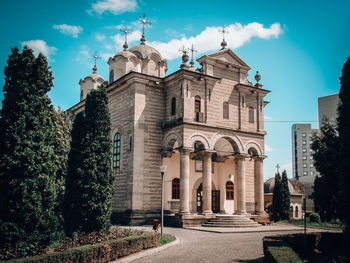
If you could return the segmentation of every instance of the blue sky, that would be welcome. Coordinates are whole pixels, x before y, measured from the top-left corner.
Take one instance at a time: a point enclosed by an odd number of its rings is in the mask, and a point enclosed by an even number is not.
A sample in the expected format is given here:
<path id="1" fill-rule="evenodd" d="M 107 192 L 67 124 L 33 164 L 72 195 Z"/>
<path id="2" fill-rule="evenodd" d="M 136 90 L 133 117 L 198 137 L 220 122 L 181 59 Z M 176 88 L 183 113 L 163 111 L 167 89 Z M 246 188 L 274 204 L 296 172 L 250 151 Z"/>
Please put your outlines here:
<path id="1" fill-rule="evenodd" d="M 288 172 L 291 178 L 291 127 L 293 123 L 310 122 L 317 128 L 317 97 L 338 93 L 342 66 L 350 52 L 350 21 L 349 17 L 350 1 L 231 1 L 183 1 L 107 0 L 43 1 L 3 0 L 0 12 L 2 39 L 0 43 L 0 87 L 4 85 L 3 69 L 12 46 L 20 47 L 25 43 L 47 55 L 55 77 L 55 86 L 50 93 L 53 103 L 66 109 L 79 101 L 79 80 L 90 73 L 93 66 L 92 54 L 96 51 L 103 57 L 97 63 L 99 73 L 107 80 L 108 66 L 106 62 L 109 56 L 121 51 L 122 39 L 120 25 L 125 24 L 131 27 L 130 46 L 137 44 L 141 28 L 134 21 L 145 12 L 153 24 L 145 32 L 148 43 L 159 49 L 164 57 L 168 58 L 169 74 L 177 70 L 180 64 L 179 45 L 193 43 L 198 51 L 197 56 L 219 50 L 221 39 L 216 27 L 227 25 L 230 31 L 226 37 L 228 44 L 252 69 L 248 77 L 252 82 L 257 69 L 262 76 L 261 83 L 271 92 L 265 99 L 270 102 L 265 109 L 265 123 L 267 151 L 268 158 L 264 162 L 264 172 L 265 178 L 273 177 L 277 163 Z"/>

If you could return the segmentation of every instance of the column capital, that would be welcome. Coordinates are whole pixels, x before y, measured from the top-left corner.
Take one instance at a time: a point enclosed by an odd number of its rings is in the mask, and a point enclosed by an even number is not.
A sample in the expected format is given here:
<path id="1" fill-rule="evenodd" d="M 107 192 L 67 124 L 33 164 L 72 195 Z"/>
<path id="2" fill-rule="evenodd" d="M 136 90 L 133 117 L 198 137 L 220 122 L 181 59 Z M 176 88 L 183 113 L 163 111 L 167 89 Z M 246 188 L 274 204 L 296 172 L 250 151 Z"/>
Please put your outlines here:
<path id="1" fill-rule="evenodd" d="M 249 158 L 250 156 L 246 154 L 242 153 L 238 154 L 235 154 L 234 157 L 235 160 L 244 160 L 245 158 Z"/>
<path id="2" fill-rule="evenodd" d="M 214 152 L 215 154 L 215 151 L 211 150 L 204 150 L 200 152 L 202 156 L 206 156 L 211 157 Z"/>
<path id="3" fill-rule="evenodd" d="M 253 159 L 258 161 L 262 161 L 266 158 L 268 157 L 265 155 L 259 155 L 257 156 L 253 156 Z"/>
<path id="4" fill-rule="evenodd" d="M 194 151 L 190 148 L 183 147 L 179 149 L 180 154 L 187 155 L 189 155 L 191 151 Z"/>

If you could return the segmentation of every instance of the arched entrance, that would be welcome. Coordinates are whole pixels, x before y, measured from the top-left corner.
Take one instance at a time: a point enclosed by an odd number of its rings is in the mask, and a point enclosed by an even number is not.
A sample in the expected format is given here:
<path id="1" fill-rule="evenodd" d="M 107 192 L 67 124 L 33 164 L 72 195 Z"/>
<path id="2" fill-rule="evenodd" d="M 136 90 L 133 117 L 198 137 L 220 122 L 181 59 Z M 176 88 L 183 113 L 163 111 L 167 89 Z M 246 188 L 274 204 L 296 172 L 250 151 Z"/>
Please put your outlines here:
<path id="1" fill-rule="evenodd" d="M 212 190 L 212 209 L 213 213 L 219 213 L 220 211 L 220 190 Z M 202 186 L 202 182 L 197 189 L 196 194 L 196 209 L 197 213 L 202 213 L 202 199 L 203 195 Z"/>

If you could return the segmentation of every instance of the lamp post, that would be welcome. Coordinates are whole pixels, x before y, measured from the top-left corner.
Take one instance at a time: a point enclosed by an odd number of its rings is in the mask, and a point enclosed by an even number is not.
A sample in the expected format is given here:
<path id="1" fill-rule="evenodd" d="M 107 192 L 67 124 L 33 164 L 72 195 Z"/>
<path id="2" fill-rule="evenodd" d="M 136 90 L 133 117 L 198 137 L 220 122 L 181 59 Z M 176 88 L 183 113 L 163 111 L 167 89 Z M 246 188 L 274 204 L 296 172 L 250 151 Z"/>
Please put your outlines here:
<path id="1" fill-rule="evenodd" d="M 164 210 L 163 206 L 164 200 L 164 174 L 165 174 L 167 169 L 167 165 L 161 165 L 160 167 L 160 171 L 162 179 L 161 194 L 161 238 L 163 235 L 164 219 Z"/>

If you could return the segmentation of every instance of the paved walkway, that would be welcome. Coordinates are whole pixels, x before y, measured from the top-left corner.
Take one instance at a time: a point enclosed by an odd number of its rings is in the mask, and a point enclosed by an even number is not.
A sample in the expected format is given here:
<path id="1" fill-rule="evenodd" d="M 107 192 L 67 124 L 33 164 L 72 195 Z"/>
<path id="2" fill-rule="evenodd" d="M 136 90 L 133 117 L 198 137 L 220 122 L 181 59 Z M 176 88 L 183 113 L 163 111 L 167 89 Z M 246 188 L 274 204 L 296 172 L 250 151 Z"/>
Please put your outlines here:
<path id="1" fill-rule="evenodd" d="M 244 262 L 248 263 L 259 262 L 263 262 L 263 251 L 262 240 L 264 236 L 291 233 L 296 233 L 304 231 L 301 227 L 297 227 L 286 224 L 273 224 L 270 226 L 263 226 L 258 229 L 262 231 L 254 232 L 248 231 L 242 232 L 243 229 L 236 229 L 234 233 L 231 228 L 229 232 L 208 232 L 204 229 L 196 228 L 198 229 L 165 228 L 163 232 L 174 235 L 180 240 L 179 244 L 132 261 L 135 263 L 140 262 L 144 263 L 177 262 Z M 151 230 L 151 227 L 143 227 L 140 229 Z M 314 229 L 310 232 L 324 231 Z"/>

